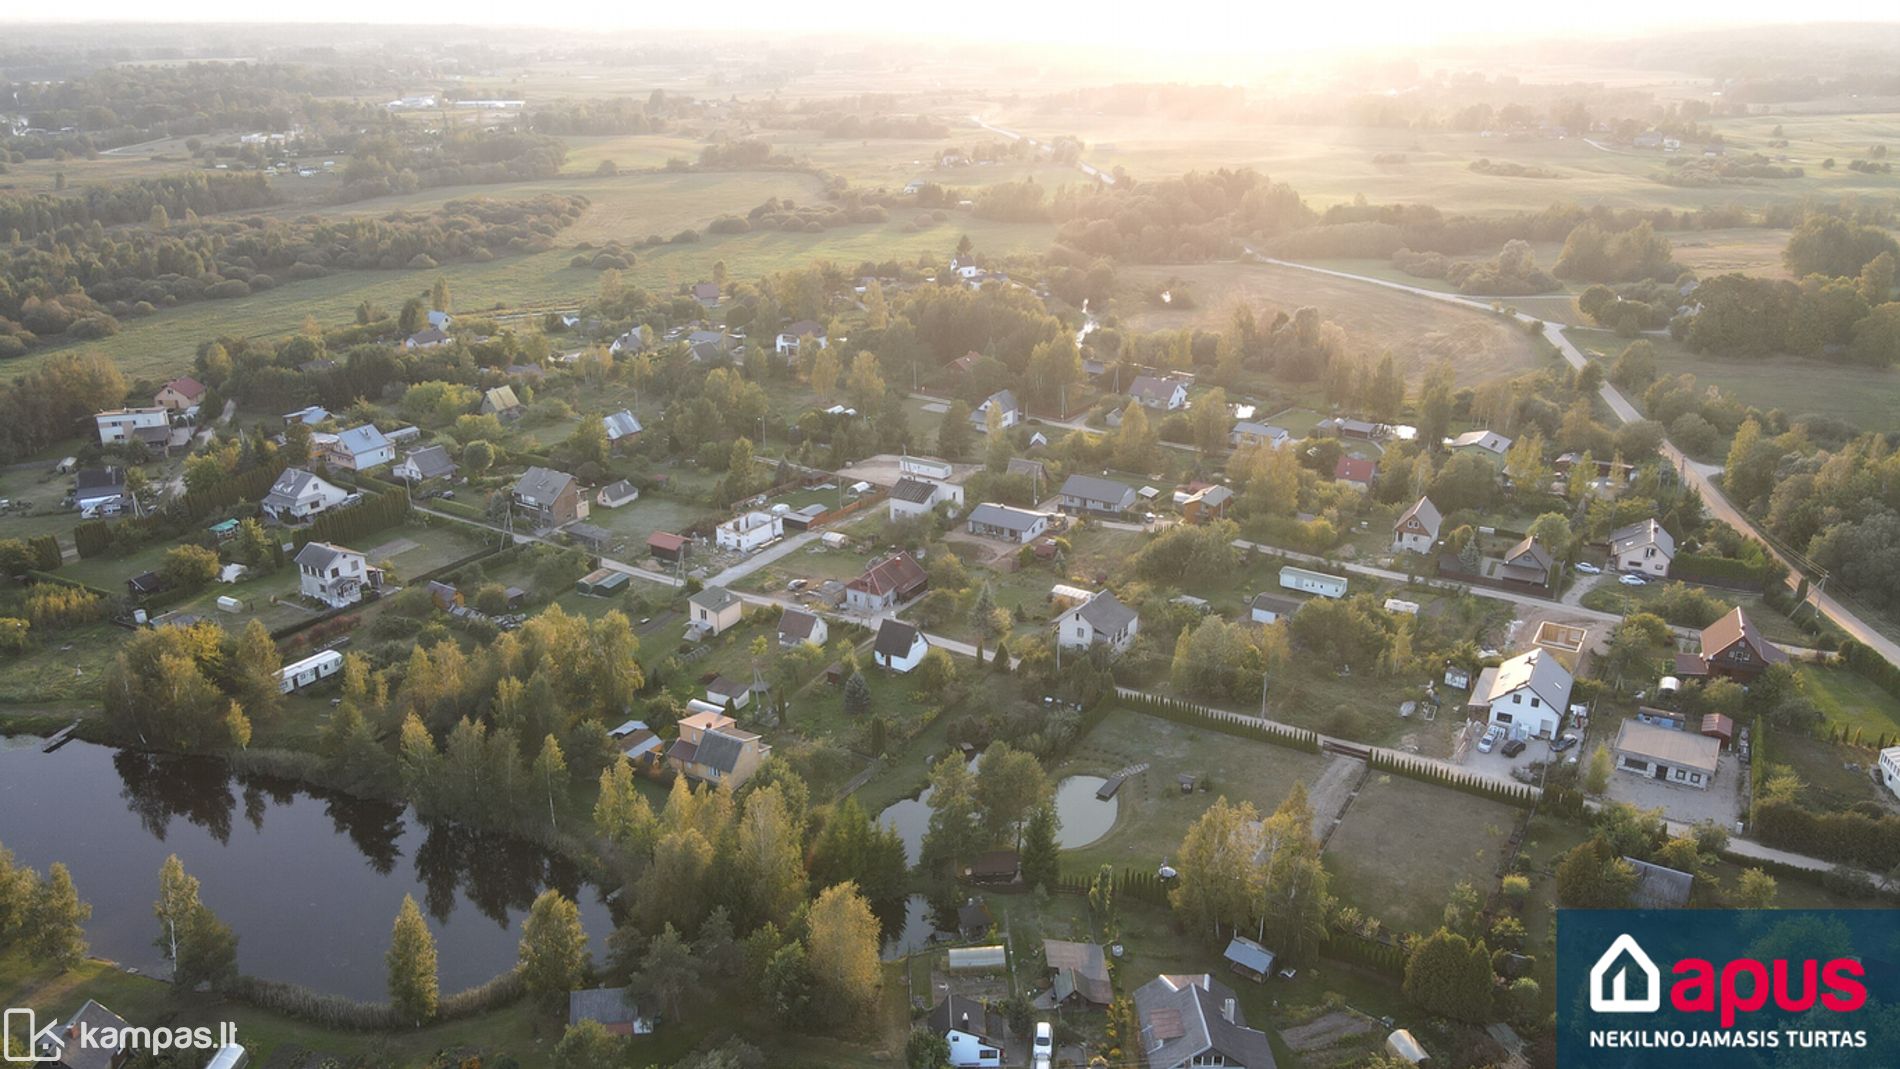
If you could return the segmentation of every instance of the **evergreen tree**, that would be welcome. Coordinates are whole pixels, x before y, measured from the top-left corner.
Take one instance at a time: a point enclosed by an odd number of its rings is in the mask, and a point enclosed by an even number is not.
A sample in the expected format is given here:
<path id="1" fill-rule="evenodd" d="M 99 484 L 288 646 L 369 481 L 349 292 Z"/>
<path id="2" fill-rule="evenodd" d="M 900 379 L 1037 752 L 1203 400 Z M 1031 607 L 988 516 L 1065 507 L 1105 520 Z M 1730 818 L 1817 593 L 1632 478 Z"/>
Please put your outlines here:
<path id="1" fill-rule="evenodd" d="M 844 712 L 853 719 L 862 719 L 871 711 L 873 699 L 867 681 L 861 672 L 853 672 L 846 682 L 842 696 Z"/>
<path id="2" fill-rule="evenodd" d="M 1030 816 L 1024 832 L 1021 859 L 1022 876 L 1025 884 L 1032 888 L 1054 889 L 1060 877 L 1059 848 L 1057 841 L 1057 818 L 1052 805 L 1037 806 Z"/>

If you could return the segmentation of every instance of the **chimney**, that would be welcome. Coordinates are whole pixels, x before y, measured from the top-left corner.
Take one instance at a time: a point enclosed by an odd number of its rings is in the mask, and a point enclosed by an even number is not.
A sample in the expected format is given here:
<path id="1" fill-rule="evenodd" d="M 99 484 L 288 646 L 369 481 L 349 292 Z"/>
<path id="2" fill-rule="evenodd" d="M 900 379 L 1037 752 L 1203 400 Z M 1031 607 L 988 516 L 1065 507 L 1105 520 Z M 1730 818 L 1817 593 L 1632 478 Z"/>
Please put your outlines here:
<path id="1" fill-rule="evenodd" d="M 1222 1017 L 1227 1023 L 1231 1024 L 1235 1022 L 1236 1000 L 1232 998 L 1228 998 L 1224 1000 L 1222 1010 Z"/>
<path id="2" fill-rule="evenodd" d="M 960 1020 L 960 1029 L 963 1031 L 969 1031 L 970 1017 L 968 1011 L 966 1010 L 962 1012 Z"/>

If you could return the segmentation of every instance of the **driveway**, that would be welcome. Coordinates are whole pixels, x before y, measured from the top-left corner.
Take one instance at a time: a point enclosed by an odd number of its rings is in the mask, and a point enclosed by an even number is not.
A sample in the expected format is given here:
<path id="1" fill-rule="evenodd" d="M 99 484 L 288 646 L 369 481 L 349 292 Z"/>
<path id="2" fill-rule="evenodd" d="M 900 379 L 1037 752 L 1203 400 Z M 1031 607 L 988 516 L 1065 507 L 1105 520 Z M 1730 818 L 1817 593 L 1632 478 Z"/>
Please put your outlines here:
<path id="1" fill-rule="evenodd" d="M 1723 754 L 1713 783 L 1707 790 L 1669 783 L 1619 770 L 1612 772 L 1607 795 L 1611 800 L 1629 803 L 1643 810 L 1662 808 L 1667 821 L 1684 825 L 1710 820 L 1732 831 L 1740 815 L 1740 791 L 1745 774 L 1733 754 Z"/>

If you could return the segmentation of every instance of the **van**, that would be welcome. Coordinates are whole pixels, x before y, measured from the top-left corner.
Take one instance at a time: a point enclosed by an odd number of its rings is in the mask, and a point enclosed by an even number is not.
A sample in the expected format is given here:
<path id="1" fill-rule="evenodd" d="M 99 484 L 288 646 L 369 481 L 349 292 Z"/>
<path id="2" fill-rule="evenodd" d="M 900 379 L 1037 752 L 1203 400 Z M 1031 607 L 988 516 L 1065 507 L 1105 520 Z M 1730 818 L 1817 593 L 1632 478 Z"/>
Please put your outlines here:
<path id="1" fill-rule="evenodd" d="M 1036 1024 L 1032 1049 L 1032 1069 L 1051 1069 L 1053 1055 L 1053 1040 L 1052 1025 L 1045 1020 Z"/>

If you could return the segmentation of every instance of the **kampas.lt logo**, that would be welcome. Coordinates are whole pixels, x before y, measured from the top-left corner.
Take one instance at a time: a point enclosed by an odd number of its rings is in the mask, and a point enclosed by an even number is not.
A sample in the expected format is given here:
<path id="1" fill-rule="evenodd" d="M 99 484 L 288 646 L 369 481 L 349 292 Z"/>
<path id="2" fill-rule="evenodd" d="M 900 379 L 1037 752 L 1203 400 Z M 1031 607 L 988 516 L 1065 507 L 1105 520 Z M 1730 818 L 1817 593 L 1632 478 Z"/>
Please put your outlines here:
<path id="1" fill-rule="evenodd" d="M 1658 1011 L 1661 1006 L 1661 973 L 1656 964 L 1630 934 L 1625 933 L 1618 936 L 1594 965 L 1590 973 L 1589 1001 L 1592 1011 L 1608 1013 L 1646 1013 Z M 1643 983 L 1642 995 L 1633 998 L 1628 992 L 1632 973 L 1638 974 Z"/>
<path id="2" fill-rule="evenodd" d="M 4 1017 L 4 1034 L 0 1034 L 0 1059 L 13 1064 L 54 1062 L 61 1058 L 65 1040 L 60 1034 L 57 1024 L 49 1024 L 43 1029 L 39 1028 L 34 1010 L 27 1008 L 7 1008 Z M 24 1048 L 25 1054 L 14 1054 L 17 1048 Z"/>

